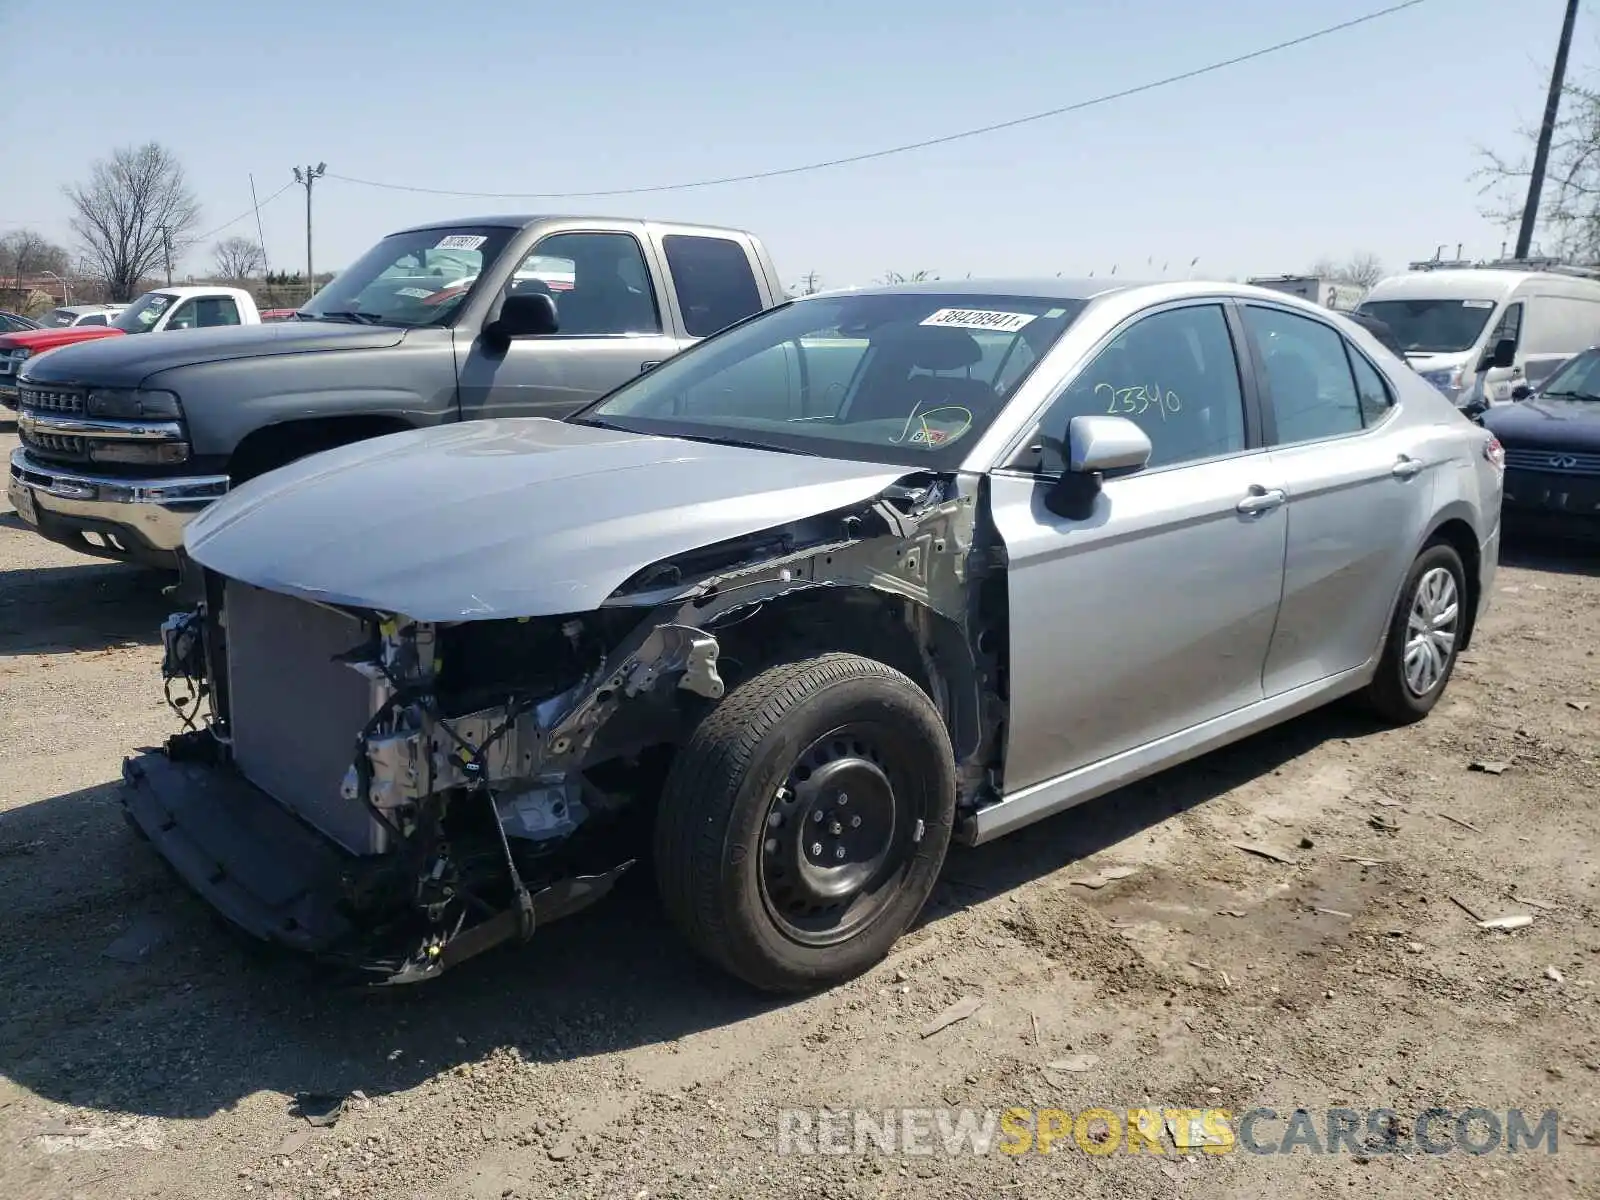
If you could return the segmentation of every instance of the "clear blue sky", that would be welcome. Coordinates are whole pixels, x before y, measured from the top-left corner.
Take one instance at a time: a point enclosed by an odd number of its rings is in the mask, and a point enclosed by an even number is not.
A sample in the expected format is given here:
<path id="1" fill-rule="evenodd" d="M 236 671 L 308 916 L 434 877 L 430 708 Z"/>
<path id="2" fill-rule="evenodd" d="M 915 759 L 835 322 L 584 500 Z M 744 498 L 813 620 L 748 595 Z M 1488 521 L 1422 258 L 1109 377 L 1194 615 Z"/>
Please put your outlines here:
<path id="1" fill-rule="evenodd" d="M 433 188 L 509 192 L 604 189 L 779 168 L 1005 120 L 1190 69 L 1385 6 L 1383 0 L 1012 0 L 807 0 L 803 3 L 493 3 L 171 0 L 159 4 L 0 0 L 7 84 L 0 175 L 0 231 L 26 224 L 70 242 L 61 188 L 115 146 L 157 139 L 180 156 L 211 228 L 250 208 L 249 172 L 263 200 L 289 180 L 291 165 L 325 160 L 331 173 Z M 862 283 L 890 269 L 1001 275 L 1083 273 L 1183 274 L 1194 256 L 1207 276 L 1301 271 L 1320 255 L 1372 250 L 1391 268 L 1462 241 L 1469 255 L 1496 254 L 1508 230 L 1483 218 L 1472 173 L 1482 144 L 1511 149 L 1541 111 L 1563 0 L 1431 0 L 1417 8 L 1254 62 L 1102 107 L 895 158 L 766 181 L 637 197 L 550 202 L 416 195 L 325 179 L 316 186 L 317 269 L 340 266 L 389 229 L 425 220 L 506 211 L 598 212 L 735 223 L 763 235 L 788 282 L 815 268 L 828 284 Z M 272 266 L 304 266 L 304 193 L 296 187 L 262 210 Z M 1600 15 L 1580 15 L 1573 68 L 1595 62 Z M 191 270 L 211 261 L 204 247 L 190 256 Z M 250 219 L 217 236 L 256 232 Z"/>

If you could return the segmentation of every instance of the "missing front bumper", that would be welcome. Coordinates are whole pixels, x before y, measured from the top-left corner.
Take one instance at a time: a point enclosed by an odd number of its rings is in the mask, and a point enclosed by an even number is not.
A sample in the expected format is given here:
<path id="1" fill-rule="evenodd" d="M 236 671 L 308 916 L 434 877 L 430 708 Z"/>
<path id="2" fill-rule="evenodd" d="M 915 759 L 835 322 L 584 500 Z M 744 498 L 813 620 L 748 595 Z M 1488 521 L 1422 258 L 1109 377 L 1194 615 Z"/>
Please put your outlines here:
<path id="1" fill-rule="evenodd" d="M 356 858 L 307 826 L 265 794 L 227 768 L 201 762 L 177 761 L 162 752 L 150 751 L 124 761 L 122 798 L 126 815 L 185 882 L 234 926 L 255 938 L 313 956 L 335 966 L 355 969 L 371 984 L 417 983 L 522 934 L 522 923 L 514 909 L 495 913 L 442 939 L 430 938 L 431 949 L 423 953 L 419 929 L 407 929 L 406 910 L 395 913 L 395 923 L 379 926 L 355 919 L 344 902 L 350 880 L 370 859 Z M 534 927 L 578 911 L 601 899 L 632 864 L 631 860 L 599 874 L 574 876 L 537 891 L 532 896 Z"/>

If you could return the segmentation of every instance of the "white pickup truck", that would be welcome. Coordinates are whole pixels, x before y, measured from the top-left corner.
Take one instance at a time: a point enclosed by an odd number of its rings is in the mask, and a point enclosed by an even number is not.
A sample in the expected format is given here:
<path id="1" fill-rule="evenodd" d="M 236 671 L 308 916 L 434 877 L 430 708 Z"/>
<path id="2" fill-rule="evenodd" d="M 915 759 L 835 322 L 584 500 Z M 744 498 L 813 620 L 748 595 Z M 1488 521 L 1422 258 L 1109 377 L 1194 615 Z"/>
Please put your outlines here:
<path id="1" fill-rule="evenodd" d="M 0 403 L 11 409 L 17 406 L 16 379 L 23 362 L 34 356 L 67 345 L 117 336 L 172 330 L 261 324 L 261 316 L 250 293 L 238 288 L 200 285 L 165 287 L 147 292 L 116 313 L 108 323 L 71 325 L 0 335 Z"/>

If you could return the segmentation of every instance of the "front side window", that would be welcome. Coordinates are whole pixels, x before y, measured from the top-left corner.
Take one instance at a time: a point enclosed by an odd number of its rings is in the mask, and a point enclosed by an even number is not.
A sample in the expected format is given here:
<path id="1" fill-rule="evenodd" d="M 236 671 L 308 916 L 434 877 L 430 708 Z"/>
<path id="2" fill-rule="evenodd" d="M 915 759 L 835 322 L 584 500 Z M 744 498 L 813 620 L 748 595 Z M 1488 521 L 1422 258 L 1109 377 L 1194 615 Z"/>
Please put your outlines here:
<path id="1" fill-rule="evenodd" d="M 395 234 L 382 239 L 321 289 L 298 313 L 299 318 L 406 327 L 447 324 L 454 317 L 476 282 L 502 252 L 518 230 L 499 226 L 440 227 Z"/>
<path id="2" fill-rule="evenodd" d="M 196 326 L 203 327 L 235 326 L 241 324 L 237 303 L 232 297 L 201 297 L 196 302 Z"/>
<path id="3" fill-rule="evenodd" d="M 1243 450 L 1246 445 L 1243 405 L 1236 355 L 1221 306 L 1199 305 L 1164 311 L 1137 320 L 1096 355 L 1052 405 L 1043 423 L 1046 435 L 1064 440 L 1070 420 L 1076 416 L 1107 415 L 1124 417 L 1137 423 L 1152 441 L 1151 467 L 1200 460 Z"/>
<path id="4" fill-rule="evenodd" d="M 757 312 L 763 307 L 757 283 L 744 247 L 725 237 L 666 235 L 662 242 L 687 331 L 692 337 L 708 336 Z"/>
<path id="5" fill-rule="evenodd" d="M 179 299 L 174 295 L 156 292 L 146 294 L 131 304 L 112 322 L 113 326 L 129 334 L 148 332 L 155 327 L 162 317 Z"/>
<path id="6" fill-rule="evenodd" d="M 1502 315 L 1490 337 L 1488 343 L 1491 350 L 1501 341 L 1508 340 L 1519 343 L 1523 309 L 1523 303 L 1517 302 L 1508 306 Z"/>
<path id="7" fill-rule="evenodd" d="M 1407 353 L 1459 353 L 1474 347 L 1498 303 L 1491 299 L 1431 299 L 1381 300 L 1363 302 L 1357 311 L 1386 323 Z"/>
<path id="8" fill-rule="evenodd" d="M 79 324 L 85 326 L 104 326 L 108 323 L 104 314 L 94 314 L 84 318 Z"/>
<path id="9" fill-rule="evenodd" d="M 925 293 L 865 294 L 807 299 L 776 308 L 677 355 L 570 419 L 603 427 L 864 461 L 941 469 L 958 464 L 1027 375 L 1009 367 L 1020 351 L 1036 362 L 1086 306 L 1084 301 L 1032 296 L 983 296 Z"/>
<path id="10" fill-rule="evenodd" d="M 1312 319 L 1284 311 L 1250 305 L 1244 309 L 1245 324 L 1261 352 L 1271 404 L 1276 418 L 1278 444 L 1291 444 L 1357 432 L 1363 428 L 1361 410 L 1343 337 L 1330 327 Z"/>
<path id="11" fill-rule="evenodd" d="M 662 325 L 654 286 L 639 242 L 629 234 L 577 232 L 552 235 L 541 240 L 516 271 L 512 287 L 517 291 L 548 290 L 556 300 L 560 336 L 619 336 L 661 333 Z"/>

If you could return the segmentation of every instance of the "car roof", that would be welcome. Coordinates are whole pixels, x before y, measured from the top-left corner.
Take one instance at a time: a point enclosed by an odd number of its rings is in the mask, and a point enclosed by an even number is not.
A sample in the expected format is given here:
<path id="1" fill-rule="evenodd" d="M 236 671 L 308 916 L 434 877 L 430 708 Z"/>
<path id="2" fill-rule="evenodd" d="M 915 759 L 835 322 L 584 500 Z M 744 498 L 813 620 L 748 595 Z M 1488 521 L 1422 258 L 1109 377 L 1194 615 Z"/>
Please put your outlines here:
<path id="1" fill-rule="evenodd" d="M 389 236 L 432 230 L 477 226 L 522 229 L 537 223 L 550 221 L 571 222 L 594 222 L 597 226 L 612 225 L 646 225 L 666 230 L 689 231 L 698 230 L 725 234 L 732 233 L 750 236 L 749 231 L 732 226 L 710 225 L 678 221 L 662 221 L 632 217 L 604 216 L 593 214 L 538 213 L 534 214 L 501 214 L 441 219 L 392 231 Z"/>
<path id="2" fill-rule="evenodd" d="M 938 280 L 901 284 L 880 284 L 825 290 L 799 300 L 845 295 L 934 294 L 955 297 L 969 297 L 974 301 L 1006 296 L 1091 301 L 1114 295 L 1146 299 L 1151 303 L 1205 297 L 1227 297 L 1275 304 L 1323 315 L 1333 311 L 1309 301 L 1279 291 L 1235 282 L 1199 280 L 1167 281 L 1116 280 L 1111 278 L 1055 278 L 1041 278 Z"/>

